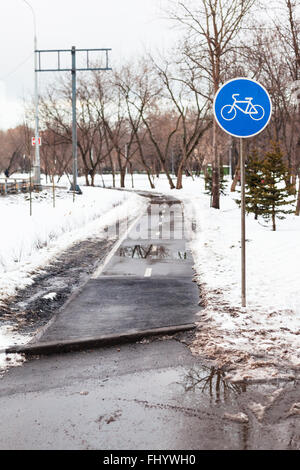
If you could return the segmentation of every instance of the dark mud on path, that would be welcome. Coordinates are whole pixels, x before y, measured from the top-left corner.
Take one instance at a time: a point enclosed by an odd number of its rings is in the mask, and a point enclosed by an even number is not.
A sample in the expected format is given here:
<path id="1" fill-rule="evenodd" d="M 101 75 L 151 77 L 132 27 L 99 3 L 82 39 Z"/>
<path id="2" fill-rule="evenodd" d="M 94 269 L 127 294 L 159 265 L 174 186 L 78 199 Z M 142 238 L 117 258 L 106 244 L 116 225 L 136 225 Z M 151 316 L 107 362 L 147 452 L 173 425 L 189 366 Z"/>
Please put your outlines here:
<path id="1" fill-rule="evenodd" d="M 13 325 L 15 331 L 28 334 L 35 333 L 37 329 L 43 327 L 62 306 L 68 299 L 74 290 L 81 286 L 89 277 L 108 254 L 116 240 L 111 239 L 102 238 L 90 238 L 80 242 L 76 243 L 64 251 L 47 266 L 38 271 L 34 278 L 34 283 L 30 286 L 17 292 L 16 296 L 2 303 L 0 310 L 0 324 Z M 43 298 L 49 294 L 55 294 L 54 298 Z"/>

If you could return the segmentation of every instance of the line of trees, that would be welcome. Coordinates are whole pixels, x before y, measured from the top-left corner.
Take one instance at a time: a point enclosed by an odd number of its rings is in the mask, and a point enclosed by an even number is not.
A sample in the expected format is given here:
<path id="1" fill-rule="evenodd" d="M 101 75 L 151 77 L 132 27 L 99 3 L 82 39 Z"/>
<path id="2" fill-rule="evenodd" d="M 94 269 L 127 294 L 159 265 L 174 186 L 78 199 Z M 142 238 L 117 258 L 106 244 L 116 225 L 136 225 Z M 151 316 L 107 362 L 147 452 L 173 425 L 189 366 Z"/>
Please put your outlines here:
<path id="1" fill-rule="evenodd" d="M 220 208 L 222 164 L 228 163 L 230 153 L 234 176 L 232 188 L 234 190 L 239 179 L 239 155 L 237 142 L 226 135 L 217 127 L 212 114 L 212 104 L 215 93 L 225 81 L 238 76 L 248 76 L 261 82 L 270 93 L 273 104 L 273 115 L 270 124 L 263 133 L 246 141 L 246 151 L 250 156 L 254 149 L 264 155 L 270 148 L 270 141 L 277 142 L 280 146 L 287 169 L 286 184 L 295 194 L 298 189 L 298 204 L 300 208 L 300 188 L 296 186 L 300 176 L 300 114 L 297 105 L 297 90 L 300 96 L 300 23 L 295 0 L 278 0 L 263 6 L 259 0 L 183 0 L 170 3 L 167 14 L 183 31 L 180 44 L 163 56 L 154 58 L 148 55 L 114 68 L 114 71 L 82 75 L 78 84 L 78 108 L 77 112 L 79 167 L 80 174 L 85 176 L 87 185 L 94 185 L 96 173 L 112 172 L 114 185 L 119 174 L 120 184 L 124 188 L 126 172 L 140 171 L 147 174 L 149 185 L 154 188 L 154 176 L 164 171 L 171 188 L 182 189 L 184 174 L 200 173 L 210 163 L 212 167 L 211 186 L 213 208 Z M 56 174 L 60 176 L 71 172 L 71 89 L 69 77 L 67 76 L 49 86 L 40 98 L 40 119 L 43 144 L 41 149 L 42 169 L 47 175 Z M 6 168 L 14 152 L 28 153 L 28 125 L 9 131 L 9 135 L 20 136 L 11 140 L 10 150 L 7 149 L 6 134 L 0 132 L 0 170 Z M 266 18 L 272 10 L 272 19 Z"/>

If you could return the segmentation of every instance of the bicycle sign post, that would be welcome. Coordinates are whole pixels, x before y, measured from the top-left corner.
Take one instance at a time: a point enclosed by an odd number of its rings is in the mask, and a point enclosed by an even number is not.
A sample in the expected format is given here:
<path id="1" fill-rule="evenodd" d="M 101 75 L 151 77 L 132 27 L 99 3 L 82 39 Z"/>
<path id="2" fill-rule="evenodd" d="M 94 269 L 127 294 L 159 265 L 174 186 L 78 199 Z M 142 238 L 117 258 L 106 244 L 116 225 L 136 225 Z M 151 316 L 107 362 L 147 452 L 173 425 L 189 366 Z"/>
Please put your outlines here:
<path id="1" fill-rule="evenodd" d="M 232 136 L 240 138 L 240 160 L 241 182 L 241 253 L 242 275 L 242 306 L 246 308 L 246 236 L 245 213 L 245 158 L 243 152 L 243 138 L 247 138 L 255 136 L 264 130 L 270 121 L 272 113 L 272 103 L 269 95 L 264 87 L 254 80 L 245 78 L 237 78 L 227 82 L 220 88 L 215 97 L 214 102 L 214 115 L 218 124 L 224 131 Z"/>

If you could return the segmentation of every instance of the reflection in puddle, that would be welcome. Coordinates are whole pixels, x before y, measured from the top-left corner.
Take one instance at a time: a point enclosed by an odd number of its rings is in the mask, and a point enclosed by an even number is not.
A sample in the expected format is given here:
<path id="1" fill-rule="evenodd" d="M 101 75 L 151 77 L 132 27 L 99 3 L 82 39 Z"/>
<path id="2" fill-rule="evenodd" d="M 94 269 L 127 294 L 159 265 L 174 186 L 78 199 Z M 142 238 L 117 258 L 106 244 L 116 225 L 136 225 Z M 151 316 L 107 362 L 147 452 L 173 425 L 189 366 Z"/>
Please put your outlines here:
<path id="1" fill-rule="evenodd" d="M 173 251 L 169 250 L 166 246 L 157 246 L 152 244 L 150 245 L 139 245 L 123 247 L 119 248 L 118 256 L 123 258 L 142 259 L 146 259 L 150 258 L 153 260 L 174 259 L 181 260 L 188 260 L 188 253 L 185 251 Z"/>
<path id="2" fill-rule="evenodd" d="M 132 247 L 121 247 L 119 251 L 118 256 L 128 258 L 130 258 L 147 259 L 151 253 L 152 249 L 153 249 L 153 245 L 146 246 L 136 245 Z"/>
<path id="3" fill-rule="evenodd" d="M 151 404 L 155 403 L 158 408 L 171 409 L 178 411 L 187 416 L 192 418 L 199 417 L 199 421 L 192 423 L 193 431 L 200 435 L 206 432 L 207 427 L 209 430 L 207 416 L 211 422 L 216 424 L 216 433 L 214 436 L 215 439 L 217 434 L 221 447 L 223 442 L 230 443 L 235 448 L 247 450 L 249 447 L 249 440 L 250 428 L 249 423 L 232 422 L 223 418 L 225 413 L 235 414 L 240 410 L 239 406 L 240 400 L 239 395 L 247 391 L 246 384 L 234 384 L 225 379 L 225 371 L 214 367 L 209 367 L 201 365 L 195 366 L 189 369 L 182 367 L 172 368 L 162 372 L 151 372 L 152 376 L 148 383 L 151 383 L 151 392 L 155 398 L 151 400 Z M 163 386 L 169 391 L 171 399 L 167 400 L 166 405 L 157 399 L 161 396 L 161 390 Z M 186 427 L 182 427 L 183 436 L 189 441 L 191 433 L 191 428 L 187 423 Z"/>
<path id="4" fill-rule="evenodd" d="M 210 398 L 215 398 L 216 402 L 221 401 L 226 401 L 230 396 L 239 394 L 246 391 L 246 385 L 244 384 L 240 385 L 234 384 L 225 379 L 225 372 L 221 369 L 213 367 L 210 368 L 202 366 L 201 369 L 192 368 L 184 377 L 184 388 L 186 392 L 199 390 L 204 393 L 204 392 L 209 393 Z"/>

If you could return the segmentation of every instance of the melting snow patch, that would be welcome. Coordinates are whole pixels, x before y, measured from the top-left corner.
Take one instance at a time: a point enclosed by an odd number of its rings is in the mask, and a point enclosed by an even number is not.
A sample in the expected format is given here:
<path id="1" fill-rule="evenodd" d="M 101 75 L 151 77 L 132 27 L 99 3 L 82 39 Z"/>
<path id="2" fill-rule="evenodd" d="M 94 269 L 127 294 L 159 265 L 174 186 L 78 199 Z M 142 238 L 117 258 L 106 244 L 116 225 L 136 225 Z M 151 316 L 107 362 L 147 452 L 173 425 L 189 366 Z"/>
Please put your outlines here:
<path id="1" fill-rule="evenodd" d="M 42 298 L 46 300 L 50 300 L 52 301 L 57 297 L 57 293 L 56 292 L 52 292 L 42 297 Z"/>
<path id="2" fill-rule="evenodd" d="M 249 404 L 248 406 L 249 408 L 254 414 L 260 423 L 263 420 L 267 406 L 263 406 L 262 404 L 253 402 L 254 403 Z"/>
<path id="3" fill-rule="evenodd" d="M 288 415 L 289 416 L 296 415 L 300 415 L 300 403 L 294 403 L 290 409 Z"/>
<path id="4" fill-rule="evenodd" d="M 249 421 L 249 420 L 248 416 L 244 413 L 240 412 L 241 413 L 234 414 L 226 413 L 224 414 L 224 418 L 229 420 L 232 421 L 240 423 L 248 423 Z"/>
<path id="5" fill-rule="evenodd" d="M 11 366 L 19 366 L 24 362 L 24 358 L 18 354 L 14 354 L 6 355 L 3 351 L 9 347 L 18 344 L 24 344 L 29 340 L 25 336 L 21 336 L 21 335 L 14 332 L 12 327 L 8 326 L 2 326 L 0 329 L 0 374 L 4 371 Z"/>
<path id="6" fill-rule="evenodd" d="M 83 195 L 77 198 L 74 204 L 72 194 L 60 189 L 56 192 L 59 197 L 56 208 L 52 208 L 51 193 L 45 192 L 45 198 L 38 195 L 33 205 L 33 214 L 30 218 L 28 203 L 22 194 L 8 196 L 0 199 L 1 216 L 5 223 L 5 230 L 0 231 L 0 301 L 14 295 L 17 289 L 25 288 L 33 282 L 34 274 L 40 269 L 48 264 L 63 251 L 75 243 L 103 233 L 103 238 L 116 238 L 117 222 L 135 217 L 146 208 L 146 200 L 135 194 L 98 188 L 84 188 Z M 112 227 L 112 231 L 106 234 L 107 227 Z"/>

